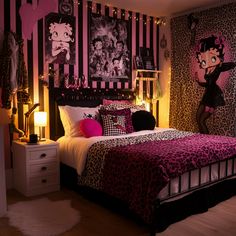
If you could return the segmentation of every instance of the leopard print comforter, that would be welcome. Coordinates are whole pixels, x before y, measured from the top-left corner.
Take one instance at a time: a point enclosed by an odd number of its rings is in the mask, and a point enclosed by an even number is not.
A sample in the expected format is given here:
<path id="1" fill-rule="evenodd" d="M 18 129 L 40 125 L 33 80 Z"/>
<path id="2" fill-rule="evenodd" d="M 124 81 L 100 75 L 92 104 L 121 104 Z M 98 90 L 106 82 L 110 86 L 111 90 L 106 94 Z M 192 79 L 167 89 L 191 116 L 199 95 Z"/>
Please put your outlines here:
<path id="1" fill-rule="evenodd" d="M 236 155 L 236 138 L 222 136 L 195 134 L 188 132 L 172 130 L 174 131 L 169 131 L 136 137 L 102 141 L 93 145 L 89 150 L 86 168 L 80 183 L 102 191 L 127 203 L 131 209 L 147 223 L 151 223 L 154 210 L 154 204 L 158 194 L 167 184 L 170 179 L 178 176 L 187 171 L 203 167 L 207 165 Z"/>

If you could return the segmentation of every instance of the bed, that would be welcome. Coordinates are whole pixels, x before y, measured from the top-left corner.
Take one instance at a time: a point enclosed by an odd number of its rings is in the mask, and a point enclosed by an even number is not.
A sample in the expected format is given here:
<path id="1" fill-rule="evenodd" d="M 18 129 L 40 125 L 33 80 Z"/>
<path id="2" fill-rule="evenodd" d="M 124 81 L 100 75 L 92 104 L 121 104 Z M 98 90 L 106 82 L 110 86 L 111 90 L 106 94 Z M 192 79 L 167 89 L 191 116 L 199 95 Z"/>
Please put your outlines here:
<path id="1" fill-rule="evenodd" d="M 50 87 L 49 91 L 50 103 L 50 138 L 58 141 L 60 148 L 60 156 L 62 164 L 61 177 L 63 182 L 80 188 L 84 187 L 96 192 L 120 201 L 140 219 L 150 226 L 151 235 L 164 230 L 171 224 L 193 214 L 203 212 L 218 203 L 236 194 L 236 139 L 231 137 L 225 137 L 197 134 L 189 132 L 157 128 L 153 130 L 143 130 L 115 136 L 97 136 L 89 138 L 64 136 L 63 129 L 58 108 L 66 105 L 84 107 L 96 107 L 101 103 L 101 99 L 123 100 L 134 99 L 134 94 L 130 91 L 120 91 L 92 90 L 86 89 L 78 91 L 74 91 Z"/>

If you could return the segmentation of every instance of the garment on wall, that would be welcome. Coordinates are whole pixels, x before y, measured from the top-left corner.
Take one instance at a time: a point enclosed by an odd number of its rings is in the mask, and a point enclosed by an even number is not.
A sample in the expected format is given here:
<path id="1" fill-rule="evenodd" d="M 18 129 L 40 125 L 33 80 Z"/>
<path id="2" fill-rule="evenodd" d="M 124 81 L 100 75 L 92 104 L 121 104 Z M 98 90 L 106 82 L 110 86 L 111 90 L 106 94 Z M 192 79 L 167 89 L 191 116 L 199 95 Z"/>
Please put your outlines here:
<path id="1" fill-rule="evenodd" d="M 23 49 L 23 40 L 13 32 L 7 32 L 4 36 L 2 51 L 0 54 L 0 86 L 2 89 L 2 107 L 10 110 L 11 106 L 12 97 L 17 92 L 21 90 L 25 90 L 28 86 L 28 80 L 26 68 L 24 60 Z"/>

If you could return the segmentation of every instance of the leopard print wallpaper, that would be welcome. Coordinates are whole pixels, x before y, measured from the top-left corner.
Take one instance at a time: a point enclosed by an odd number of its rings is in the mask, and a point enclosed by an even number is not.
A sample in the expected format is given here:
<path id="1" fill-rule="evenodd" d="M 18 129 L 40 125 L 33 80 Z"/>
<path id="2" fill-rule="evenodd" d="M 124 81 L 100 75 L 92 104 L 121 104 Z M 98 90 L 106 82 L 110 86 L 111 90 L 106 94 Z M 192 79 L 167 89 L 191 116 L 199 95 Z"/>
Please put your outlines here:
<path id="1" fill-rule="evenodd" d="M 205 10 L 193 13 L 195 18 L 199 19 L 196 29 L 196 34 L 189 29 L 188 24 L 188 15 L 179 16 L 171 19 L 171 32 L 172 44 L 171 61 L 172 73 L 170 95 L 170 127 L 188 131 L 199 132 L 196 120 L 196 113 L 204 92 L 204 88 L 200 86 L 195 80 L 194 76 L 196 72 L 201 72 L 203 81 L 204 81 L 204 70 L 200 68 L 196 56 L 196 47 L 199 43 L 201 39 L 209 37 L 212 35 L 221 36 L 224 40 L 224 62 L 236 62 L 236 30 L 235 26 L 236 20 L 236 3 L 232 3 L 226 5 Z M 225 104 L 226 105 L 217 107 L 206 123 L 210 134 L 236 136 L 236 68 L 220 74 L 217 84 L 222 88 Z"/>

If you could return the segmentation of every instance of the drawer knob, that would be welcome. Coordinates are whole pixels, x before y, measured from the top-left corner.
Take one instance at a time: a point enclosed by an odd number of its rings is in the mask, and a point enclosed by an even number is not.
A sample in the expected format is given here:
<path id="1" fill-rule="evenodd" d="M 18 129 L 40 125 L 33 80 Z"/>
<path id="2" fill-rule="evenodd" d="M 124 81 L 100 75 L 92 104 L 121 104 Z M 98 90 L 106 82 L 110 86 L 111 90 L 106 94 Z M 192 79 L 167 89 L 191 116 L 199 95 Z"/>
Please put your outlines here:
<path id="1" fill-rule="evenodd" d="M 42 153 L 40 156 L 40 158 L 45 158 L 46 157 L 46 153 Z"/>
<path id="2" fill-rule="evenodd" d="M 41 171 L 46 171 L 47 169 L 46 165 L 45 167 L 44 165 L 42 168 L 41 166 Z"/>
<path id="3" fill-rule="evenodd" d="M 47 179 L 42 179 L 41 183 L 42 182 L 43 183 L 47 183 Z"/>

